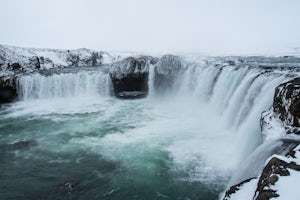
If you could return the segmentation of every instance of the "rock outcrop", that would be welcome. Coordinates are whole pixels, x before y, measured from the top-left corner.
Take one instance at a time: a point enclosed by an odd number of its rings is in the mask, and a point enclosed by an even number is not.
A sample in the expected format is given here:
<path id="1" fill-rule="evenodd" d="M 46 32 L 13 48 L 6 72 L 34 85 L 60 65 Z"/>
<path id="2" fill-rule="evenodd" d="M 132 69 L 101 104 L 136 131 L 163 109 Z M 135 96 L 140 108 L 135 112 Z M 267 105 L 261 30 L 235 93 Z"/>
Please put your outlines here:
<path id="1" fill-rule="evenodd" d="M 149 65 L 157 63 L 157 59 L 149 56 L 142 56 L 137 58 L 129 57 L 124 59 L 118 62 L 112 64 L 111 68 L 109 73 L 112 81 L 115 96 L 119 98 L 133 99 L 134 98 L 142 98 L 147 96 L 149 87 L 148 86 L 149 69 Z"/>
<path id="2" fill-rule="evenodd" d="M 290 81 L 282 84 L 277 87 L 275 91 L 275 93 L 273 105 L 273 109 L 274 113 L 278 114 L 279 118 L 287 129 L 295 127 L 300 127 L 299 121 L 300 115 L 300 78 L 296 78 L 296 79 Z"/>
<path id="3" fill-rule="evenodd" d="M 127 57 L 123 59 L 120 56 L 114 57 L 105 52 L 86 49 L 68 50 L 44 49 L 26 48 L 0 45 L 0 78 L 1 82 L 0 99 L 1 102 L 10 102 L 16 99 L 17 96 L 16 85 L 11 83 L 15 77 L 34 72 L 43 73 L 47 73 L 48 69 L 59 68 L 86 67 L 97 66 L 101 66 L 105 65 L 111 78 L 115 96 L 119 98 L 130 98 L 128 99 L 146 97 L 149 89 L 148 83 L 149 75 L 149 66 L 152 65 L 154 70 L 153 86 L 155 91 L 163 93 L 167 90 L 172 90 L 175 81 L 178 75 L 182 72 L 183 68 L 182 60 L 179 56 L 169 55 L 164 55 L 159 59 L 154 57 L 148 56 Z"/>
<path id="4" fill-rule="evenodd" d="M 280 196 L 280 190 L 279 192 L 276 186 L 276 183 L 281 177 L 290 175 L 290 171 L 293 170 L 300 172 L 300 165 L 293 161 L 293 158 L 291 159 L 290 155 L 287 155 L 286 154 L 287 158 L 278 156 L 278 157 L 274 156 L 269 160 L 264 168 L 258 181 L 257 188 L 255 192 L 255 199 L 260 200 L 266 200 Z"/>

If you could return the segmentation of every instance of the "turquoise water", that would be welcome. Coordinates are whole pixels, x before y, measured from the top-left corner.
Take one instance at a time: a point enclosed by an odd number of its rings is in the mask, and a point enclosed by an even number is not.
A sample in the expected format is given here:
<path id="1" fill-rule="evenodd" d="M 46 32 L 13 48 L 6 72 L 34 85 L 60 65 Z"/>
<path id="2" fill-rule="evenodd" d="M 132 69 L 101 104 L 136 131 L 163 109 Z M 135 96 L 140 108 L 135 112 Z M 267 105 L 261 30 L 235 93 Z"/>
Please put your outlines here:
<path id="1" fill-rule="evenodd" d="M 230 155 L 216 141 L 223 132 L 211 126 L 208 119 L 204 123 L 198 118 L 203 115 L 203 109 L 197 112 L 191 107 L 179 107 L 177 103 L 164 102 L 160 103 L 154 100 L 147 99 L 130 101 L 98 96 L 99 97 L 68 98 L 41 100 L 23 101 L 11 104 L 1 105 L 0 112 L 0 199 L 134 199 L 197 199 L 210 200 L 217 199 L 225 187 L 232 168 L 228 162 Z M 225 138 L 222 144 L 227 142 Z"/>

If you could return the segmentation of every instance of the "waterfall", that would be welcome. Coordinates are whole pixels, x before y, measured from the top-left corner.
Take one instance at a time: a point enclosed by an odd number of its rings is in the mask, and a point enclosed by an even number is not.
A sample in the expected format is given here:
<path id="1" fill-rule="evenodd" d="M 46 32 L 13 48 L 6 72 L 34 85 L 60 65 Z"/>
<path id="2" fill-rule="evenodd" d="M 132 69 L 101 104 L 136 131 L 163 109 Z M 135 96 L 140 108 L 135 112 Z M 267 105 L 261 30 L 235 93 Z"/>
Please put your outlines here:
<path id="1" fill-rule="evenodd" d="M 197 116 L 202 123 L 208 123 L 219 128 L 216 130 L 212 129 L 202 133 L 194 133 L 199 135 L 192 136 L 197 141 L 203 141 L 203 134 L 208 134 L 214 135 L 209 131 L 222 131 L 215 133 L 215 137 L 222 141 L 226 137 L 226 142 L 218 143 L 221 148 L 228 148 L 226 156 L 232 158 L 230 166 L 227 168 L 235 169 L 239 163 L 251 154 L 262 142 L 262 138 L 260 128 L 260 117 L 262 112 L 270 108 L 273 98 L 275 87 L 288 79 L 287 71 L 275 70 L 267 70 L 258 67 L 227 65 L 220 65 L 204 63 L 184 63 L 181 68 L 174 69 L 177 73 L 169 73 L 170 79 L 167 73 L 161 75 L 167 82 L 162 81 L 159 83 L 168 85 L 158 85 L 166 89 L 164 96 L 167 101 L 176 103 L 175 109 L 181 107 L 194 110 L 202 114 Z M 59 98 L 72 97 L 88 97 L 109 96 L 112 89 L 110 76 L 100 71 L 80 71 L 76 73 L 63 73 L 46 76 L 39 74 L 33 74 L 20 77 L 17 82 L 19 95 L 22 100 Z M 149 69 L 148 86 L 149 90 L 148 97 L 151 100 L 163 94 L 157 90 L 156 75 L 156 65 L 150 65 Z M 189 153 L 194 154 L 206 152 L 206 150 L 200 149 L 199 151 L 194 148 Z M 213 115 L 213 117 L 206 119 L 206 115 Z M 217 154 L 213 159 L 221 159 Z M 180 109 L 178 109 L 178 115 L 182 114 Z M 263 157 L 259 163 L 263 163 Z M 207 156 L 212 156 L 208 152 Z M 200 112 L 203 108 L 203 114 Z M 210 121 L 214 121 L 215 125 Z"/>
<path id="2" fill-rule="evenodd" d="M 149 64 L 149 71 L 148 86 L 149 88 L 148 97 L 150 97 L 150 98 L 154 96 L 155 94 L 155 89 L 154 85 L 155 77 L 155 66 L 151 64 L 150 66 Z"/>
<path id="3" fill-rule="evenodd" d="M 187 66 L 185 71 L 181 74 L 173 84 L 173 89 L 174 93 L 171 100 L 175 102 L 177 97 L 182 102 L 182 98 L 190 98 L 199 103 L 199 107 L 193 109 L 201 109 L 203 106 L 215 111 L 219 117 L 216 122 L 216 126 L 224 125 L 224 137 L 227 133 L 232 138 L 228 148 L 232 148 L 235 151 L 232 162 L 237 166 L 241 161 L 247 157 L 263 142 L 260 127 L 260 121 L 261 113 L 271 107 L 275 89 L 281 83 L 289 79 L 286 71 L 282 71 L 278 70 L 270 71 L 258 67 L 240 66 L 224 66 L 192 64 Z M 264 162 L 263 158 L 260 162 Z M 204 117 L 207 114 L 203 113 Z"/>
<path id="4" fill-rule="evenodd" d="M 68 97 L 77 97 L 100 96 L 98 95 L 107 96 L 110 94 L 111 86 L 109 75 L 104 73 L 100 71 L 83 71 L 75 73 L 67 73 L 53 74 L 49 76 L 45 76 L 40 74 L 33 74 L 20 77 L 17 81 L 17 88 L 19 95 L 22 100 L 39 99 L 59 98 Z"/>

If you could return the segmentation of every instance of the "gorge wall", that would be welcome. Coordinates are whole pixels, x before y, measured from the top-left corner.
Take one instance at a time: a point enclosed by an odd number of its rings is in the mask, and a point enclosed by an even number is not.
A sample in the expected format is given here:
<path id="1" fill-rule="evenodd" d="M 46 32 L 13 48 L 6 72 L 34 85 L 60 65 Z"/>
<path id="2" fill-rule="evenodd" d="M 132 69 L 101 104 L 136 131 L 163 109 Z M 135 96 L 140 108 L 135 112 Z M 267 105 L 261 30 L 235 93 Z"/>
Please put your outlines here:
<path id="1" fill-rule="evenodd" d="M 181 56 L 165 55 L 160 57 L 146 56 L 132 56 L 121 59 L 104 52 L 97 52 L 85 49 L 77 50 L 54 50 L 30 49 L 4 46 L 0 46 L 0 103 L 7 103 L 19 100 L 38 98 L 47 98 L 52 96 L 61 97 L 67 96 L 104 94 L 126 99 L 142 98 L 153 95 L 162 96 L 175 93 L 181 96 L 195 96 L 214 105 L 235 129 L 241 129 L 241 132 L 246 132 L 249 127 L 240 125 L 250 118 L 256 118 L 255 112 L 251 116 L 251 109 L 261 109 L 264 105 L 264 99 L 256 99 L 260 94 L 269 93 L 274 93 L 273 105 L 270 109 L 262 113 L 261 122 L 261 138 L 253 143 L 245 143 L 245 150 L 248 146 L 250 150 L 262 140 L 263 144 L 274 145 L 273 141 L 279 142 L 280 150 L 271 150 L 272 155 L 264 160 L 265 165 L 252 171 L 256 171 L 255 176 L 244 178 L 236 178 L 240 182 L 231 181 L 232 186 L 224 193 L 224 199 L 269 199 L 274 197 L 283 198 L 286 190 L 294 190 L 293 186 L 298 184 L 300 179 L 295 179 L 300 169 L 299 123 L 300 111 L 300 85 L 299 72 L 300 60 L 295 57 L 277 57 L 273 58 L 263 57 L 236 57 L 206 58 L 199 61 L 188 61 Z M 287 182 L 292 186 L 286 189 L 281 186 Z M 277 86 L 275 91 L 269 91 L 274 85 Z M 250 137 L 245 133 L 242 137 Z M 56 92 L 52 92 L 54 87 Z"/>

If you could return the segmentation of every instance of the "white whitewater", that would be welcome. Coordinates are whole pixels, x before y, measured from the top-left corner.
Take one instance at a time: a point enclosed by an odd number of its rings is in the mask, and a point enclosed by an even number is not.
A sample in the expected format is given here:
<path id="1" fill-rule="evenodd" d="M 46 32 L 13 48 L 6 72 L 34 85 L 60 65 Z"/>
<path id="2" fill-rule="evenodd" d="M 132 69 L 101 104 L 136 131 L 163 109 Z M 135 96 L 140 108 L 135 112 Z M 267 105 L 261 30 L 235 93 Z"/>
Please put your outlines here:
<path id="1" fill-rule="evenodd" d="M 194 63 L 185 65 L 185 71 L 174 80 L 173 91 L 164 98 L 157 98 L 159 94 L 155 93 L 155 65 L 150 65 L 148 83 L 149 91 L 148 100 L 128 101 L 102 102 L 97 99 L 93 99 L 93 106 L 89 112 L 103 110 L 107 118 L 114 120 L 115 114 L 127 117 L 117 122 L 119 124 L 134 123 L 133 129 L 126 130 L 123 134 L 115 133 L 100 138 L 94 137 L 86 137 L 74 142 L 73 146 L 86 146 L 105 157 L 126 163 L 134 169 L 141 168 L 142 173 L 144 169 L 150 166 L 156 169 L 149 157 L 162 151 L 167 151 L 173 165 L 172 170 L 176 172 L 182 172 L 189 175 L 189 180 L 198 181 L 209 184 L 218 182 L 229 178 L 243 160 L 250 156 L 262 142 L 260 127 L 260 117 L 262 112 L 270 108 L 276 86 L 288 79 L 285 72 L 268 72 L 258 68 L 231 66 L 216 66 L 203 63 Z M 23 101 L 42 99 L 49 101 L 37 108 L 35 103 L 33 107 L 39 112 L 52 113 L 68 112 L 72 113 L 79 108 L 83 114 L 89 105 L 86 101 L 78 101 L 68 109 L 65 104 L 50 100 L 52 98 L 68 98 L 67 104 L 72 104 L 71 97 L 90 97 L 109 96 L 111 85 L 109 75 L 99 71 L 89 72 L 82 71 L 77 73 L 55 74 L 48 76 L 37 74 L 20 77 L 18 81 L 18 89 Z M 268 155 L 273 149 L 266 145 L 260 148 L 259 152 L 266 150 L 264 155 Z M 251 170 L 246 176 L 253 175 L 261 165 Z M 125 113 L 137 109 L 130 116 Z M 48 105 L 50 111 L 42 109 Z M 266 156 L 261 156 L 260 164 Z M 121 109 L 126 111 L 120 114 Z M 57 111 L 52 109 L 57 107 Z"/>
<path id="2" fill-rule="evenodd" d="M 199 118 L 197 123 L 201 124 L 205 123 L 218 128 L 222 133 L 219 132 L 212 127 L 209 131 L 203 131 L 200 125 L 198 131 L 189 144 L 184 144 L 186 149 L 182 149 L 178 143 L 172 150 L 177 148 L 187 152 L 182 157 L 174 156 L 175 160 L 182 164 L 181 158 L 189 165 L 195 161 L 194 156 L 205 157 L 206 161 L 210 163 L 216 163 L 215 167 L 222 171 L 229 174 L 238 168 L 241 162 L 251 156 L 251 153 L 263 142 L 260 127 L 260 121 L 261 113 L 269 108 L 272 104 L 275 87 L 281 83 L 289 79 L 284 72 L 279 71 L 266 73 L 263 69 L 246 67 L 228 66 L 218 67 L 220 66 L 191 65 L 174 84 L 174 87 L 180 87 L 172 101 L 179 101 L 177 106 L 183 106 L 187 109 L 192 105 L 195 113 L 203 111 Z M 263 165 L 258 164 L 257 166 L 253 166 L 252 171 L 245 175 L 245 177 L 259 172 Z M 259 163 L 263 163 L 265 158 L 269 154 L 271 147 L 266 147 L 265 156 L 257 157 Z M 216 137 L 204 136 L 207 138 L 212 137 L 213 139 L 208 141 L 204 139 L 203 134 L 211 134 Z M 213 147 L 206 147 L 203 149 L 204 142 L 209 142 Z M 192 104 L 185 99 L 192 99 L 198 103 Z M 189 156 L 191 157 L 191 162 L 187 161 Z M 262 146 L 260 152 L 264 151 Z M 194 148 L 189 148 L 190 144 Z M 175 154 L 179 154 L 178 149 Z M 204 170 L 200 168 L 199 171 Z"/>
<path id="3" fill-rule="evenodd" d="M 69 73 L 53 74 L 49 76 L 45 76 L 40 74 L 35 74 L 31 75 L 23 76 L 18 79 L 18 92 L 22 100 L 45 99 L 57 98 L 76 97 L 86 97 L 97 96 L 101 95 L 104 96 L 108 96 L 111 89 L 111 85 L 109 75 L 104 73 L 100 71 L 84 71 L 80 72 L 74 73 Z"/>
<path id="4" fill-rule="evenodd" d="M 153 98 L 155 94 L 154 82 L 155 80 L 155 66 L 151 64 L 149 66 L 149 71 L 148 86 L 149 90 L 148 94 L 148 98 Z"/>

